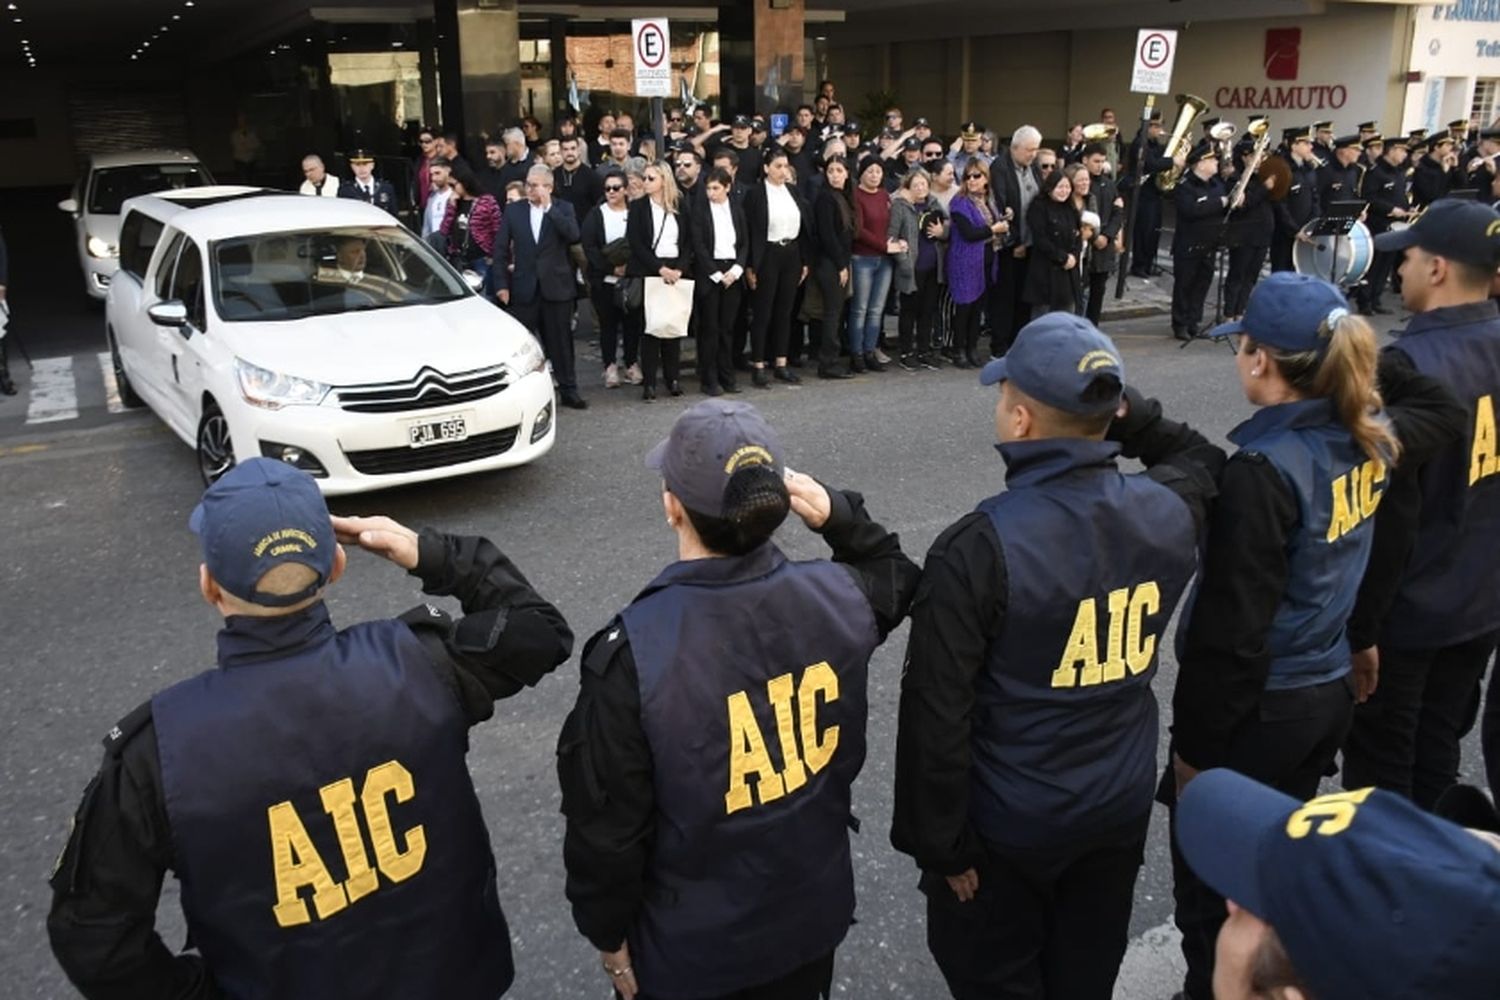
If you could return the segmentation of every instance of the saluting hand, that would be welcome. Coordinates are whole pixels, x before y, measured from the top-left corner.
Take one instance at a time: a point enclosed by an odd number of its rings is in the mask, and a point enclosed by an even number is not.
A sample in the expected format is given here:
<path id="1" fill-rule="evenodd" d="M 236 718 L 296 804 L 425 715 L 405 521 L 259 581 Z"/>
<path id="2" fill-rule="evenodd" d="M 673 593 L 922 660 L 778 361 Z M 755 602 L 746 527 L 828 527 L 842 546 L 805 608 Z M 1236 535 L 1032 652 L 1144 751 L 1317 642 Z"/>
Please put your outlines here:
<path id="1" fill-rule="evenodd" d="M 810 529 L 819 530 L 825 525 L 831 513 L 831 500 L 825 487 L 810 476 L 787 470 L 785 477 L 786 486 L 790 496 L 791 510 L 800 517 Z"/>
<path id="2" fill-rule="evenodd" d="M 331 520 L 337 540 L 344 545 L 353 545 L 384 558 L 408 570 L 414 569 L 418 561 L 418 534 L 388 516 L 360 517 L 343 517 L 333 516 Z"/>
<path id="3" fill-rule="evenodd" d="M 1189 783 L 1200 774 L 1199 770 L 1186 763 L 1175 751 L 1172 756 L 1172 762 L 1177 796 L 1181 796 Z"/>

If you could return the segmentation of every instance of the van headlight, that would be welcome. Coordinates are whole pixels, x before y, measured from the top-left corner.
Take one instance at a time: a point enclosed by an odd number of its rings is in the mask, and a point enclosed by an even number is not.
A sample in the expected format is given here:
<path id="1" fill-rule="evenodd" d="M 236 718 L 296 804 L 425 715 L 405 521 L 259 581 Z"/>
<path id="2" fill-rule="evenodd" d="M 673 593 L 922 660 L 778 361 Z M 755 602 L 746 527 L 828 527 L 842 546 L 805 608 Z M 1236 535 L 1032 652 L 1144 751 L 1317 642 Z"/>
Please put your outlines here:
<path id="1" fill-rule="evenodd" d="M 118 256 L 117 248 L 99 237 L 90 235 L 86 242 L 86 249 L 90 256 L 101 259 L 114 258 Z"/>
<path id="2" fill-rule="evenodd" d="M 255 406 L 272 410 L 293 405 L 319 405 L 331 390 L 330 386 L 316 381 L 278 373 L 236 358 L 234 362 L 234 370 L 241 394 L 245 401 Z"/>
<path id="3" fill-rule="evenodd" d="M 545 357 L 542 347 L 534 337 L 528 335 L 523 338 L 523 343 L 517 350 L 506 362 L 507 366 L 513 371 L 518 379 L 526 376 L 543 368 L 545 364 Z"/>

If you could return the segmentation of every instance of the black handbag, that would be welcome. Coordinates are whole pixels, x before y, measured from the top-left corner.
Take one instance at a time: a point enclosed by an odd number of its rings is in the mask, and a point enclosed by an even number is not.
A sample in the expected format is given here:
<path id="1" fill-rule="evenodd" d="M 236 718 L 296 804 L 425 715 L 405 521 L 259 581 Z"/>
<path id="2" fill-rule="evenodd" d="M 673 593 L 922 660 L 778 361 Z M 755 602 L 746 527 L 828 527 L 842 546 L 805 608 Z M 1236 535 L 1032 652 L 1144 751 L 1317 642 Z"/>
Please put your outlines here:
<path id="1" fill-rule="evenodd" d="M 628 311 L 641 310 L 644 304 L 644 279 L 636 276 L 628 276 L 620 278 L 616 285 L 615 293 L 617 303 L 621 309 Z"/>

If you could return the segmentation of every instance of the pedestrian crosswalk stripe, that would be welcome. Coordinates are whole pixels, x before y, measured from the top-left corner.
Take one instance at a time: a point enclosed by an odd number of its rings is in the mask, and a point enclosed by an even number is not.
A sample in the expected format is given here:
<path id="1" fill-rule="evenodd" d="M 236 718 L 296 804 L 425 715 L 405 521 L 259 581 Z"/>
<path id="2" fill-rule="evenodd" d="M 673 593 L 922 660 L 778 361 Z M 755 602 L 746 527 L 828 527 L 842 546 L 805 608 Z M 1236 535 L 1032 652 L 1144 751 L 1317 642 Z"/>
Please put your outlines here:
<path id="1" fill-rule="evenodd" d="M 32 369 L 27 424 L 34 424 L 76 419 L 78 415 L 76 384 L 72 357 L 37 358 Z"/>
<path id="2" fill-rule="evenodd" d="M 125 407 L 121 398 L 110 351 L 99 352 L 97 356 L 104 384 L 108 413 L 124 413 Z"/>

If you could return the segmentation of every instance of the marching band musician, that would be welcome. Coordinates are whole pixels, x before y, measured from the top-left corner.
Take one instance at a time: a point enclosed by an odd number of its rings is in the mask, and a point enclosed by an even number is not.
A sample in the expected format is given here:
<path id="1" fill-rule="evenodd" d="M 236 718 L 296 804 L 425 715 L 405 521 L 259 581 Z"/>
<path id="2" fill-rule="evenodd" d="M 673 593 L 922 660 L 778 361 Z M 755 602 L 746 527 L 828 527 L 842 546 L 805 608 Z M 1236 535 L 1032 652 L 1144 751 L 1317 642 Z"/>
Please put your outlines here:
<path id="1" fill-rule="evenodd" d="M 1363 157 L 1363 162 L 1367 169 L 1373 166 L 1380 157 L 1383 151 L 1383 138 L 1375 122 L 1365 122 L 1358 125 L 1360 142 L 1364 150 Z"/>
<path id="2" fill-rule="evenodd" d="M 1312 124 L 1313 142 L 1313 155 L 1319 162 L 1319 168 L 1333 162 L 1336 144 L 1333 121 L 1317 121 Z"/>
<path id="3" fill-rule="evenodd" d="M 1224 288 L 1224 314 L 1232 319 L 1242 317 L 1272 244 L 1276 228 L 1276 207 L 1270 201 L 1272 181 L 1267 177 L 1259 184 L 1253 180 L 1246 185 L 1244 203 L 1230 213 L 1229 221 L 1237 226 L 1239 239 L 1229 249 L 1229 266 Z M 1234 175 L 1227 181 L 1232 190 L 1239 183 L 1245 170 L 1249 169 L 1255 140 L 1247 134 L 1235 147 L 1234 156 L 1238 163 Z"/>
<path id="4" fill-rule="evenodd" d="M 1412 172 L 1411 193 L 1414 206 L 1421 209 L 1446 196 L 1452 190 L 1463 186 L 1463 176 L 1459 170 L 1457 154 L 1452 136 L 1445 133 L 1434 137 L 1425 144 L 1425 153 L 1417 162 Z M 1414 147 L 1413 156 L 1418 151 Z"/>
<path id="5" fill-rule="evenodd" d="M 1175 277 L 1172 300 L 1172 335 L 1179 340 L 1191 340 L 1199 331 L 1205 302 L 1213 279 L 1215 251 L 1221 221 L 1226 210 L 1231 207 L 1227 188 L 1218 175 L 1217 145 L 1211 142 L 1201 141 L 1180 161 L 1188 167 L 1174 192 L 1177 220 L 1173 249 Z"/>
<path id="6" fill-rule="evenodd" d="M 1173 162 L 1165 156 L 1161 114 L 1158 109 L 1153 114 L 1146 128 L 1138 134 L 1132 146 L 1130 167 L 1126 179 L 1130 184 L 1135 182 L 1137 164 L 1143 164 L 1140 177 L 1140 189 L 1134 195 L 1140 202 L 1130 248 L 1130 275 L 1144 278 L 1160 272 L 1156 265 L 1162 218 L 1162 197 L 1155 184 L 1156 175 L 1171 168 Z"/>
<path id="7" fill-rule="evenodd" d="M 1346 135 L 1335 140 L 1331 157 L 1319 171 L 1318 200 L 1320 207 L 1324 209 L 1335 201 L 1358 199 L 1365 168 L 1361 160 L 1361 145 L 1358 135 Z"/>
<path id="8" fill-rule="evenodd" d="M 1293 271 L 1293 247 L 1301 231 L 1319 212 L 1317 197 L 1317 162 L 1313 155 L 1312 135 L 1305 126 L 1285 129 L 1283 135 L 1288 151 L 1287 159 L 1292 168 L 1292 176 L 1285 198 L 1275 204 L 1276 234 L 1271 246 L 1271 263 L 1273 271 Z"/>
<path id="9" fill-rule="evenodd" d="M 1456 149 L 1461 155 L 1466 154 L 1473 144 L 1470 138 L 1470 121 L 1465 118 L 1459 118 L 1448 123 L 1448 133 L 1454 140 Z"/>
<path id="10" fill-rule="evenodd" d="M 1360 195 L 1369 203 L 1367 225 L 1373 237 L 1391 230 L 1392 223 L 1407 219 L 1410 214 L 1410 205 L 1406 167 L 1408 152 L 1408 139 L 1402 135 L 1385 142 L 1382 155 L 1364 175 Z M 1364 288 L 1359 305 L 1364 315 L 1389 313 L 1381 303 L 1381 296 L 1399 255 L 1391 252 L 1375 252 L 1368 284 Z M 1367 151 L 1371 148 L 1366 140 Z"/>
<path id="11" fill-rule="evenodd" d="M 1500 128 L 1489 128 L 1479 132 L 1477 144 L 1470 148 L 1460 162 L 1460 167 L 1466 182 L 1462 186 L 1468 188 L 1475 188 L 1482 192 L 1489 190 L 1497 174 L 1496 167 L 1496 159 L 1500 152 Z"/>

